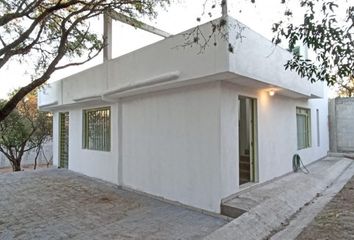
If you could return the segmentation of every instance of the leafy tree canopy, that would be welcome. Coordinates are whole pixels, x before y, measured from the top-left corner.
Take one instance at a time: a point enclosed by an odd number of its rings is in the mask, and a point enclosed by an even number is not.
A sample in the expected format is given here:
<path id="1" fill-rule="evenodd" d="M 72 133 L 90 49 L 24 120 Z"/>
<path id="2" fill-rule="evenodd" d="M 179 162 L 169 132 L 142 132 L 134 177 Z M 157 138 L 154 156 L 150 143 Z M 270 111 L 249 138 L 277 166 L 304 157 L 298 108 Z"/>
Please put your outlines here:
<path id="1" fill-rule="evenodd" d="M 310 53 L 309 57 L 299 54 L 294 54 L 292 59 L 285 63 L 285 68 L 296 72 L 302 77 L 308 78 L 311 82 L 320 81 L 325 81 L 328 85 L 332 85 L 354 74 L 354 10 L 353 1 L 345 0 L 279 0 L 279 4 L 285 6 L 285 10 L 282 19 L 275 20 L 272 29 L 274 34 L 273 43 L 276 45 L 287 43 L 290 51 L 298 49 L 299 45 L 308 49 Z M 212 22 L 212 34 L 203 35 L 200 31 L 198 27 L 191 33 L 186 34 L 186 45 L 199 45 L 203 51 L 210 42 L 216 44 L 213 40 L 216 34 L 229 42 L 229 50 L 233 53 L 232 39 L 228 39 L 224 29 L 227 25 L 225 19 L 221 18 L 221 20 Z M 225 6 L 226 0 L 206 0 L 205 6 L 207 2 L 211 2 L 211 8 L 215 8 L 217 4 Z M 260 0 L 242 0 L 256 5 Z M 242 27 L 238 26 L 239 32 L 237 38 L 242 38 Z M 299 12 L 303 12 L 302 21 L 298 21 Z M 197 17 L 197 21 L 201 21 L 201 17 Z M 205 10 L 201 15 L 205 16 Z M 209 12 L 208 16 L 213 17 Z M 248 12 L 241 9 L 244 13 Z"/>
<path id="2" fill-rule="evenodd" d="M 336 82 L 337 92 L 338 96 L 343 97 L 354 97 L 354 77 L 353 75 L 348 77 L 340 79 Z"/>
<path id="3" fill-rule="evenodd" d="M 7 101 L 3 105 L 0 109 L 0 122 L 4 120 L 16 106 L 27 94 L 47 81 L 53 72 L 70 66 L 82 64 L 96 56 L 102 49 L 105 41 L 90 28 L 89 20 L 96 17 L 106 11 L 114 10 L 134 18 L 142 16 L 156 16 L 156 6 L 163 6 L 169 3 L 169 0 L 136 0 L 132 1 L 118 0 L 62 0 L 58 1 L 48 0 L 10 0 L 6 1 L 0 0 L 0 69 L 13 59 L 28 62 L 35 70 L 31 83 L 22 88 Z M 354 25 L 354 8 L 349 0 L 298 0 L 299 7 L 305 12 L 302 23 L 296 24 L 293 20 L 293 12 L 300 8 L 287 8 L 282 19 L 274 24 L 273 29 L 275 35 L 273 42 L 278 45 L 283 41 L 288 42 L 290 51 L 300 42 L 314 52 L 315 58 L 309 59 L 296 53 L 293 58 L 285 64 L 286 68 L 295 71 L 302 77 L 306 77 L 311 81 L 325 81 L 329 84 L 333 84 L 341 79 L 353 75 L 354 45 L 353 37 Z M 225 21 L 221 20 L 218 24 L 214 25 L 214 32 L 224 34 Z M 226 0 L 209 0 L 224 6 Z M 73 59 L 70 63 L 66 64 L 61 60 L 65 57 Z M 291 0 L 279 0 L 279 4 L 287 5 Z M 339 16 L 345 4 L 344 19 Z M 200 38 L 192 38 L 192 43 L 198 43 Z M 258 0 L 236 0 L 257 3 Z M 233 51 L 232 43 L 228 48 Z M 74 61 L 79 57 L 82 61 Z"/>
<path id="4" fill-rule="evenodd" d="M 0 123 L 16 107 L 17 103 L 29 93 L 47 81 L 53 72 L 70 66 L 82 64 L 97 56 L 104 46 L 104 39 L 96 34 L 90 27 L 89 20 L 98 16 L 107 11 L 114 10 L 133 18 L 138 18 L 142 16 L 148 16 L 153 17 L 157 14 L 155 10 L 157 6 L 162 6 L 169 3 L 169 0 L 136 0 L 132 1 L 120 0 L 61 0 L 57 1 L 51 0 L 0 0 L 0 68 L 4 67 L 10 60 L 27 61 L 33 68 L 35 73 L 32 77 L 32 82 L 15 93 L 0 109 Z M 65 64 L 61 61 L 64 57 L 71 59 L 71 63 Z M 79 58 L 82 61 L 74 61 Z"/>
<path id="5" fill-rule="evenodd" d="M 50 139 L 52 127 L 51 117 L 46 113 L 37 111 L 37 93 L 32 92 L 19 102 L 15 110 L 10 113 L 7 118 L 0 123 L 0 152 L 4 154 L 10 162 L 14 171 L 21 171 L 21 161 L 24 154 L 29 151 L 36 148 L 40 148 L 44 143 Z M 5 104 L 5 100 L 0 100 L 0 107 Z"/>
<path id="6" fill-rule="evenodd" d="M 299 54 L 294 54 L 293 58 L 285 64 L 285 67 L 297 72 L 302 77 L 307 77 L 311 82 L 320 81 L 326 81 L 328 85 L 332 85 L 344 78 L 351 76 L 354 72 L 354 5 L 350 6 L 349 1 L 317 0 L 300 0 L 299 5 L 304 12 L 302 24 L 295 24 L 292 22 L 293 10 L 288 8 L 284 13 L 284 19 L 274 24 L 272 29 L 275 34 L 273 41 L 276 45 L 285 40 L 289 43 L 289 49 L 291 50 L 295 48 L 297 44 L 301 43 L 310 50 L 314 52 L 315 58 L 311 59 Z M 281 1 L 285 3 L 288 1 Z"/>

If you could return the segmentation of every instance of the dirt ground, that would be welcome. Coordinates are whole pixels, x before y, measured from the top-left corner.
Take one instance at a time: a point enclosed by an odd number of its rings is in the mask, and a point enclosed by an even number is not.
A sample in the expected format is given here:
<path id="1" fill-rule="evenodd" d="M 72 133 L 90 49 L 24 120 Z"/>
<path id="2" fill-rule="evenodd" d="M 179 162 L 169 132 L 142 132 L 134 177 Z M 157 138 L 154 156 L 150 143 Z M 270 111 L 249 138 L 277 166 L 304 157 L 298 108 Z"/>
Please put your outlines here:
<path id="1" fill-rule="evenodd" d="M 351 179 L 337 195 L 333 198 L 313 221 L 304 230 L 296 239 L 299 240 L 309 240 L 316 239 L 327 240 L 338 239 L 345 240 L 354 239 L 354 176 Z"/>
<path id="2" fill-rule="evenodd" d="M 30 164 L 32 165 L 23 165 L 22 168 L 23 171 L 30 171 L 34 170 L 34 165 Z M 0 174 L 3 173 L 8 173 L 13 172 L 13 171 L 11 167 L 7 167 L 3 168 L 0 168 Z M 37 169 L 50 168 L 53 166 L 51 165 L 43 164 L 39 164 L 38 166 L 37 164 Z"/>

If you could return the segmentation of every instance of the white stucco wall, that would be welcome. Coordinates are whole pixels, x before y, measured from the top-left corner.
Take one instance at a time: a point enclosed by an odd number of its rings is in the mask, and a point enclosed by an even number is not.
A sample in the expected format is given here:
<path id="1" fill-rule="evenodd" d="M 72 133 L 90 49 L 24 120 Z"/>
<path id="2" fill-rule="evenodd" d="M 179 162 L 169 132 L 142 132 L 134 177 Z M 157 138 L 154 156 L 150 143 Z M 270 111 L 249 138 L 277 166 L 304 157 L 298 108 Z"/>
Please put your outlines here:
<path id="1" fill-rule="evenodd" d="M 44 107 L 48 104 L 57 102 L 58 106 L 68 104 L 76 104 L 79 98 L 99 97 L 108 91 L 152 80 L 152 81 L 157 77 L 174 72 L 181 72 L 175 82 L 183 82 L 216 74 L 217 73 L 223 73 L 229 71 L 227 43 L 218 36 L 216 38 L 217 46 L 210 47 L 201 52 L 200 46 L 198 45 L 183 47 L 186 41 L 183 34 L 178 34 L 158 42 L 134 51 L 130 53 L 108 61 L 53 83 L 46 87 L 40 94 L 39 108 Z M 206 36 L 211 33 L 211 29 L 210 22 L 200 27 Z"/>
<path id="2" fill-rule="evenodd" d="M 220 152 L 221 174 L 221 188 L 222 190 L 221 197 L 224 198 L 234 193 L 236 193 L 239 187 L 239 167 L 238 163 L 239 151 L 238 147 L 239 145 L 239 140 L 238 136 L 239 132 L 238 123 L 238 97 L 235 93 L 235 90 L 224 86 L 232 84 L 228 83 L 228 84 L 223 83 L 220 86 L 220 143 Z"/>
<path id="3" fill-rule="evenodd" d="M 118 148 L 113 144 L 116 144 L 118 140 L 118 128 L 117 124 L 118 115 L 117 104 L 106 104 L 102 105 L 95 105 L 77 108 L 72 108 L 65 111 L 69 113 L 69 169 L 78 172 L 94 177 L 96 177 L 113 183 L 118 184 Z M 82 135 L 83 128 L 82 124 L 83 122 L 82 118 L 83 110 L 93 108 L 102 107 L 106 107 L 111 106 L 111 151 L 108 152 L 85 149 L 82 148 Z M 54 136 L 53 146 L 57 146 L 53 150 L 53 165 L 59 166 L 59 121 L 58 117 L 60 112 L 56 112 L 54 115 L 53 128 L 54 132 Z"/>
<path id="4" fill-rule="evenodd" d="M 54 105 L 61 104 L 62 102 L 62 87 L 63 81 L 57 81 L 49 84 L 48 84 L 41 89 L 40 90 L 38 94 L 38 106 L 41 107 L 41 106 Z"/>
<path id="5" fill-rule="evenodd" d="M 107 106 L 102 104 L 68 109 L 70 126 L 69 131 L 70 140 L 69 149 L 69 169 L 134 189 L 210 211 L 219 212 L 221 200 L 239 190 L 238 148 L 238 96 L 244 96 L 257 99 L 258 163 L 258 181 L 263 182 L 292 171 L 292 155 L 298 152 L 306 164 L 325 156 L 328 150 L 327 99 L 295 99 L 278 95 L 270 97 L 266 90 L 248 88 L 225 81 L 217 81 L 197 85 L 168 90 L 121 99 L 119 103 L 111 104 L 112 138 L 111 152 L 104 152 L 82 149 L 82 113 L 83 109 Z M 312 148 L 297 150 L 296 107 L 311 108 L 312 140 Z M 321 145 L 317 146 L 316 108 L 320 113 Z M 54 145 L 58 146 L 58 113 L 54 113 Z M 58 149 L 54 146 L 54 165 L 58 163 Z"/>
<path id="6" fill-rule="evenodd" d="M 122 133 L 123 185 L 169 199 L 174 200 L 197 207 L 218 212 L 221 199 L 226 197 L 238 191 L 239 187 L 238 160 L 238 96 L 245 96 L 257 99 L 258 164 L 258 181 L 263 182 L 292 171 L 292 158 L 295 153 L 299 153 L 306 165 L 325 156 L 329 147 L 327 121 L 327 99 L 310 100 L 306 99 L 294 99 L 277 95 L 270 97 L 267 91 L 247 88 L 232 83 L 217 81 L 217 82 L 156 93 L 124 100 L 122 104 Z M 311 108 L 311 115 L 312 143 L 310 148 L 297 151 L 296 107 Z M 320 117 L 321 144 L 317 147 L 317 132 L 316 109 L 319 109 Z"/>
<path id="7" fill-rule="evenodd" d="M 270 41 L 264 37 L 236 20 L 232 18 L 229 18 L 230 32 L 230 42 L 234 45 L 234 49 L 233 53 L 229 53 L 229 67 L 231 72 L 259 81 L 264 84 L 269 84 L 269 86 L 279 91 L 286 90 L 292 91 L 309 97 L 313 95 L 319 97 L 323 97 L 323 88 L 321 83 L 312 84 L 306 79 L 299 76 L 296 72 L 285 70 L 284 65 L 288 60 L 292 58 L 292 53 L 278 46 L 276 46 Z M 236 36 L 240 34 L 242 35 L 242 39 Z M 245 27 L 242 31 L 238 26 Z M 247 80 L 242 82 L 247 85 Z"/>
<path id="8" fill-rule="evenodd" d="M 76 99 L 88 97 L 98 96 L 107 89 L 107 65 L 103 64 L 99 65 L 81 72 L 78 74 L 73 75 L 67 78 L 63 82 L 63 94 L 62 92 L 63 97 L 62 104 L 69 104 L 75 102 Z"/>
<path id="9" fill-rule="evenodd" d="M 102 179 L 196 207 L 218 212 L 221 199 L 234 193 L 239 189 L 238 162 L 238 95 L 257 99 L 258 127 L 258 157 L 259 181 L 263 182 L 292 171 L 292 155 L 299 152 L 305 164 L 325 156 L 328 150 L 327 99 L 310 100 L 310 96 L 322 96 L 322 86 L 314 85 L 283 69 L 283 61 L 291 55 L 285 50 L 277 48 L 272 52 L 274 46 L 258 34 L 246 28 L 244 33 L 247 38 L 235 43 L 234 55 L 230 53 L 226 42 L 221 42 L 215 47 L 207 48 L 202 54 L 198 54 L 199 47 L 175 49 L 175 47 L 183 43 L 182 35 L 177 35 L 69 77 L 55 84 L 47 94 L 41 94 L 39 105 L 54 112 L 53 145 L 53 163 L 58 166 L 59 129 L 58 111 L 69 112 L 69 169 Z M 104 152 L 82 149 L 82 109 L 106 106 L 111 105 L 112 139 L 111 152 Z M 312 148 L 297 151 L 296 106 L 311 108 L 312 118 Z M 321 145 L 317 146 L 316 108 L 320 111 Z M 276 96 L 270 97 L 267 91 L 271 88 L 276 88 Z M 160 76 L 173 76 L 164 82 L 158 82 Z M 124 94 L 118 94 L 113 90 L 130 89 Z M 205 25 L 200 28 L 210 31 L 210 25 Z M 236 33 L 231 32 L 231 38 Z M 111 95 L 106 92 L 113 91 Z"/>
<path id="10" fill-rule="evenodd" d="M 265 86 L 274 88 L 280 91 L 288 91 L 309 97 L 314 96 L 320 97 L 323 95 L 321 87 L 311 85 L 306 79 L 302 79 L 295 73 L 284 70 L 284 63 L 292 56 L 289 52 L 273 45 L 270 41 L 246 27 L 242 32 L 242 39 L 235 40 L 239 30 L 235 25 L 245 26 L 232 18 L 228 18 L 229 27 L 226 27 L 225 32 L 229 31 L 229 38 L 234 47 L 233 54 L 228 49 L 228 42 L 216 35 L 216 46 L 209 46 L 202 50 L 199 45 L 192 45 L 185 48 L 181 47 L 186 43 L 183 33 L 175 35 L 153 44 L 132 52 L 68 77 L 60 81 L 51 84 L 41 91 L 39 99 L 39 108 L 44 109 L 50 109 L 47 105 L 58 106 L 76 104 L 78 99 L 104 96 L 107 92 L 144 82 L 153 81 L 157 77 L 174 72 L 180 72 L 178 78 L 159 84 L 155 84 L 155 88 L 165 89 L 170 88 L 174 84 L 190 84 L 191 81 L 202 78 L 207 81 L 220 79 L 214 75 L 226 74 L 246 76 Z M 211 32 L 211 23 L 206 23 L 198 28 L 207 37 Z M 249 81 L 243 81 L 242 84 L 249 84 Z M 154 87 L 142 90 L 146 92 Z"/>
<path id="11" fill-rule="evenodd" d="M 157 93 L 125 100 L 122 104 L 123 130 L 122 134 L 123 176 L 123 184 L 132 188 L 196 207 L 218 212 L 220 205 L 220 173 L 219 152 L 219 103 L 218 98 L 219 89 L 217 83 L 213 83 Z"/>
<path id="12" fill-rule="evenodd" d="M 329 148 L 328 129 L 328 103 L 327 99 L 294 99 L 278 95 L 271 97 L 266 90 L 257 90 L 243 87 L 229 83 L 224 83 L 222 88 L 223 96 L 223 101 L 222 105 L 227 107 L 229 111 L 223 111 L 222 117 L 228 120 L 222 121 L 222 134 L 224 141 L 232 141 L 221 145 L 223 154 L 221 161 L 226 163 L 234 159 L 238 159 L 238 137 L 233 134 L 237 129 L 238 110 L 237 101 L 239 95 L 257 99 L 258 137 L 258 154 L 259 182 L 263 182 L 292 171 L 292 158 L 295 153 L 299 153 L 305 165 L 326 156 Z M 296 107 L 311 108 L 311 131 L 312 143 L 310 148 L 298 150 L 297 147 Z M 316 109 L 319 109 L 320 117 L 320 135 L 321 139 L 320 146 L 317 146 L 317 132 Z M 232 142 L 235 142 L 235 147 L 232 147 Z M 237 178 L 238 180 L 238 166 L 237 168 Z M 231 147 L 224 147 L 228 144 Z M 225 181 L 230 184 L 230 180 Z"/>

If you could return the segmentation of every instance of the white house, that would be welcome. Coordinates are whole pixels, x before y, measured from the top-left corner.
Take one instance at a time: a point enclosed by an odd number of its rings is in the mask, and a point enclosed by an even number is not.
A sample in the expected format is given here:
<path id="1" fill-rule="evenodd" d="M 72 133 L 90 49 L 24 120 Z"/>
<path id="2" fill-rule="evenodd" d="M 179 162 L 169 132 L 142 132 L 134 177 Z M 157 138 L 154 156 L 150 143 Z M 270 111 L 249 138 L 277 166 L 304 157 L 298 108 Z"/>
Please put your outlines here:
<path id="1" fill-rule="evenodd" d="M 54 115 L 53 146 L 54 164 L 126 187 L 213 212 L 220 212 L 220 204 L 223 199 L 249 185 L 264 182 L 292 171 L 292 158 L 295 153 L 299 153 L 305 165 L 326 156 L 329 147 L 327 118 L 328 112 L 326 90 L 322 83 L 312 84 L 295 73 L 284 70 L 284 64 L 291 56 L 288 51 L 275 46 L 263 37 L 248 28 L 242 32 L 243 38 L 235 40 L 239 30 L 235 19 L 227 18 L 229 39 L 234 42 L 234 53 L 230 53 L 227 41 L 217 39 L 217 45 L 207 47 L 203 53 L 197 54 L 201 50 L 198 46 L 183 48 L 177 47 L 184 43 L 184 35 L 177 35 L 99 65 L 51 84 L 40 94 L 39 105 L 41 110 L 52 111 Z M 204 33 L 210 31 L 211 27 L 209 22 L 200 28 Z"/>

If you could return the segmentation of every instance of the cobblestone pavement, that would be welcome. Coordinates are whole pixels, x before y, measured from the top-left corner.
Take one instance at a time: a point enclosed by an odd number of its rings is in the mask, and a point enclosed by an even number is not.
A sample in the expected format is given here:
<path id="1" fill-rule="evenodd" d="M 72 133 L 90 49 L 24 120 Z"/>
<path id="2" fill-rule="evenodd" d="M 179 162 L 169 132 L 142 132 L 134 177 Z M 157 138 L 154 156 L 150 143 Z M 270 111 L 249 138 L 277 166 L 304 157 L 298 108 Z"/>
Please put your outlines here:
<path id="1" fill-rule="evenodd" d="M 33 171 L 34 166 L 33 164 L 30 164 L 26 165 L 21 165 L 22 171 Z M 12 167 L 3 167 L 1 168 L 0 169 L 0 174 L 3 173 L 11 173 L 13 172 Z M 52 165 L 42 164 L 38 164 L 37 166 L 37 170 L 40 169 L 45 169 L 54 167 Z"/>
<path id="2" fill-rule="evenodd" d="M 354 239 L 354 176 L 344 187 L 325 207 L 315 218 L 304 230 L 296 239 L 299 240 L 310 240 L 314 239 L 323 240 L 347 240 Z"/>
<path id="3" fill-rule="evenodd" d="M 208 215 L 131 192 L 119 189 L 116 185 L 111 184 L 66 170 L 60 169 L 51 169 L 14 173 L 0 174 L 0 240 L 23 239 L 200 239 L 228 222 L 223 217 Z"/>

